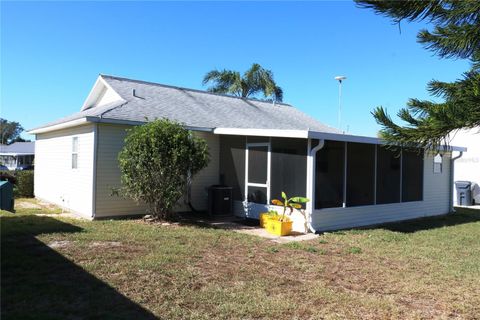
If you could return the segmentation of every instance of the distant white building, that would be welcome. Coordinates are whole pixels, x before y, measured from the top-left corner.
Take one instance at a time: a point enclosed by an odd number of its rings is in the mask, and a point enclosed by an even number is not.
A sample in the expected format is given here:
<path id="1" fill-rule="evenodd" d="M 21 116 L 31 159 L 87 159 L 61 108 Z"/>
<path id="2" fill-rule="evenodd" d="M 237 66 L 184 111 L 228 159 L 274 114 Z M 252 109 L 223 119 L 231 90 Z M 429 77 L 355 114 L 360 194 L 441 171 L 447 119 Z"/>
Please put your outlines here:
<path id="1" fill-rule="evenodd" d="M 10 170 L 19 170 L 28 169 L 32 168 L 34 162 L 35 148 L 35 142 L 16 142 L 9 145 L 0 144 L 0 164 L 7 167 Z"/>
<path id="2" fill-rule="evenodd" d="M 455 161 L 454 177 L 454 181 L 470 181 L 475 184 L 472 190 L 474 200 L 476 204 L 480 204 L 480 127 L 479 127 L 468 130 L 462 130 L 455 134 L 455 135 L 451 141 L 452 146 L 459 144 L 467 148 L 467 151 L 463 153 L 462 157 Z M 455 191 L 454 196 L 455 205 L 457 204 L 456 193 Z"/>

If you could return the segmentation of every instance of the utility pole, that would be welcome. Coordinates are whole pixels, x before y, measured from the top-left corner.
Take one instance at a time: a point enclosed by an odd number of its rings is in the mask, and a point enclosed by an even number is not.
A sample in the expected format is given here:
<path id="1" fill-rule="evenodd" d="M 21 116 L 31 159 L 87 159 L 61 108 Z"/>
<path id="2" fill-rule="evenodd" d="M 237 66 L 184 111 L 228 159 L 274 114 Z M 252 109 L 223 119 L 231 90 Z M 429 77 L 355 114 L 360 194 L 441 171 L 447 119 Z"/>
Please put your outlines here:
<path id="1" fill-rule="evenodd" d="M 342 86 L 342 81 L 348 78 L 345 76 L 335 76 L 337 77 L 333 78 L 339 82 L 339 96 L 338 101 L 339 99 L 338 106 L 338 127 L 341 131 L 341 114 L 342 108 L 341 102 Z"/>

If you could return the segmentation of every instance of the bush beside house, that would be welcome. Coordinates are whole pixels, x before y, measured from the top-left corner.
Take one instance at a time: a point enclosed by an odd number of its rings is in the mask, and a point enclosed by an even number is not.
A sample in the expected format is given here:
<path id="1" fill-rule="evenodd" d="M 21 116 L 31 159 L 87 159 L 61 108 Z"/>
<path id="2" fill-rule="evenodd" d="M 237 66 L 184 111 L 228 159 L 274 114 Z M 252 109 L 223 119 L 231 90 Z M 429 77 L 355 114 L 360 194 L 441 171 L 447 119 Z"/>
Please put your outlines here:
<path id="1" fill-rule="evenodd" d="M 1 180 L 8 180 L 14 184 L 14 195 L 16 198 L 23 197 L 34 197 L 34 170 L 28 170 L 24 171 L 0 171 Z"/>
<path id="2" fill-rule="evenodd" d="M 195 136 L 191 131 L 187 130 L 179 123 L 165 119 L 161 119 L 130 129 L 125 140 L 125 145 L 118 157 L 121 171 L 122 193 L 137 202 L 144 202 L 149 205 L 150 213 L 156 218 L 167 219 L 172 218 L 173 209 L 188 186 L 189 182 L 200 170 L 206 167 L 209 161 L 208 147 L 205 140 Z"/>

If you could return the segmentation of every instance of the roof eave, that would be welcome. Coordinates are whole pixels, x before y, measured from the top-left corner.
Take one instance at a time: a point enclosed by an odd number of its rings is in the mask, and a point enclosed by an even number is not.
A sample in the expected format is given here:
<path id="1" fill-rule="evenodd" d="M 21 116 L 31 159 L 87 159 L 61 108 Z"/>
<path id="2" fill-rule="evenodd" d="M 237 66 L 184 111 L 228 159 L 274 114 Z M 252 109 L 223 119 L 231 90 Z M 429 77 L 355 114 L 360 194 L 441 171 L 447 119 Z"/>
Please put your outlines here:
<path id="1" fill-rule="evenodd" d="M 110 124 L 127 125 L 134 126 L 141 125 L 146 123 L 146 121 L 135 121 L 118 119 L 104 118 L 88 116 L 81 118 L 57 124 L 49 126 L 32 129 L 26 132 L 30 134 L 37 134 L 49 132 L 84 125 L 88 123 L 101 123 Z M 213 132 L 214 128 L 201 127 L 191 126 L 185 126 L 186 129 L 194 131 Z"/>

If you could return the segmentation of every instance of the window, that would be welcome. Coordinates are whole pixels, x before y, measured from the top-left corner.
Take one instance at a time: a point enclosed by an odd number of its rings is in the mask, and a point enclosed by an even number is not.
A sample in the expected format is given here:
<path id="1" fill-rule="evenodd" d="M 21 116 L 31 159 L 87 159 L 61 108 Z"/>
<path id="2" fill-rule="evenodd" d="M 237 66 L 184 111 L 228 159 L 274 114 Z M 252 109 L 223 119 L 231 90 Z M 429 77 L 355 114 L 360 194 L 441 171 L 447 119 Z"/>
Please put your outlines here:
<path id="1" fill-rule="evenodd" d="M 318 209 L 322 208 L 339 207 L 343 206 L 344 169 L 345 157 L 345 143 L 337 141 L 325 141 L 324 147 L 317 152 L 316 156 L 315 201 L 315 208 Z"/>
<path id="2" fill-rule="evenodd" d="M 346 195 L 346 206 L 348 207 L 374 204 L 375 180 L 375 145 L 362 143 L 347 143 L 347 172 Z"/>
<path id="3" fill-rule="evenodd" d="M 72 169 L 77 169 L 78 167 L 78 137 L 73 137 L 72 140 Z"/>
<path id="4" fill-rule="evenodd" d="M 442 168 L 443 156 L 440 154 L 438 154 L 434 157 L 433 162 L 433 167 L 434 173 L 442 173 Z"/>
<path id="5" fill-rule="evenodd" d="M 392 149 L 382 146 L 377 146 L 377 178 L 376 203 L 381 204 L 396 203 L 400 202 L 400 168 L 401 154 L 399 149 Z"/>
<path id="6" fill-rule="evenodd" d="M 423 198 L 423 152 L 419 152 L 419 150 L 412 150 L 402 149 L 402 202 L 415 201 L 421 201 Z"/>

